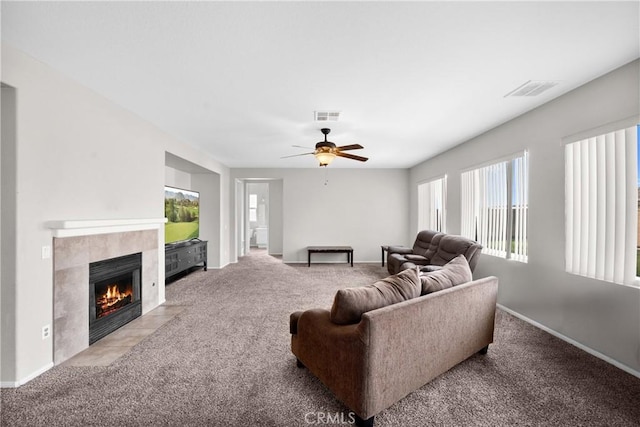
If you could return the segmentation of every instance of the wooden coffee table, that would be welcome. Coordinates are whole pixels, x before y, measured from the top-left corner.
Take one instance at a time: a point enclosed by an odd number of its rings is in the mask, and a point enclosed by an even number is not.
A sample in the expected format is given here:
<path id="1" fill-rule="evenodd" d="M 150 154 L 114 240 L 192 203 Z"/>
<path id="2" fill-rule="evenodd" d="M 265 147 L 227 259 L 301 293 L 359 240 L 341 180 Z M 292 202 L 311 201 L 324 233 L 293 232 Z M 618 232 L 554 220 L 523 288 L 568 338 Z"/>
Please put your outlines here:
<path id="1" fill-rule="evenodd" d="M 347 263 L 350 263 L 353 268 L 353 248 L 350 246 L 307 246 L 308 254 L 308 267 L 310 267 L 311 261 L 311 253 L 347 253 Z"/>

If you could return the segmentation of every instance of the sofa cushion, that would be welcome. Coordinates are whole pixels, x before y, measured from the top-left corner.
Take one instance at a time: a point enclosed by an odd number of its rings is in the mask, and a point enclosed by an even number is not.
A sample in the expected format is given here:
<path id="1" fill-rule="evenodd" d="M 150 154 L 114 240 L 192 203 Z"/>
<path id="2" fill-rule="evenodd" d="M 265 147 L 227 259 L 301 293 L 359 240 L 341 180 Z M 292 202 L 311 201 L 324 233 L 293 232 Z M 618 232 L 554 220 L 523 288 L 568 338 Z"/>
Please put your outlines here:
<path id="1" fill-rule="evenodd" d="M 442 266 L 449 262 L 457 256 L 461 254 L 465 255 L 468 262 L 472 257 L 480 246 L 477 242 L 458 235 L 444 235 L 440 240 L 436 252 L 431 258 L 431 264 Z"/>
<path id="2" fill-rule="evenodd" d="M 423 256 L 419 255 L 411 254 L 407 254 L 403 256 L 406 257 L 404 258 L 416 264 L 425 264 L 429 262 L 429 260 Z"/>
<path id="3" fill-rule="evenodd" d="M 420 273 L 420 278 L 422 291 L 421 294 L 423 295 L 468 282 L 472 280 L 472 274 L 468 262 L 464 255 L 458 255 L 440 269 L 436 271 Z"/>
<path id="4" fill-rule="evenodd" d="M 331 321 L 336 324 L 352 324 L 360 322 L 363 313 L 420 296 L 421 290 L 421 285 L 418 273 L 418 268 L 412 268 L 378 281 L 371 285 L 349 288 L 338 290 L 335 296 L 330 317 Z"/>
<path id="5" fill-rule="evenodd" d="M 417 234 L 416 239 L 413 246 L 412 251 L 415 254 L 421 255 L 428 259 L 431 259 L 435 253 L 439 245 L 440 240 L 444 235 L 444 233 L 439 232 L 431 230 L 422 230 Z"/>

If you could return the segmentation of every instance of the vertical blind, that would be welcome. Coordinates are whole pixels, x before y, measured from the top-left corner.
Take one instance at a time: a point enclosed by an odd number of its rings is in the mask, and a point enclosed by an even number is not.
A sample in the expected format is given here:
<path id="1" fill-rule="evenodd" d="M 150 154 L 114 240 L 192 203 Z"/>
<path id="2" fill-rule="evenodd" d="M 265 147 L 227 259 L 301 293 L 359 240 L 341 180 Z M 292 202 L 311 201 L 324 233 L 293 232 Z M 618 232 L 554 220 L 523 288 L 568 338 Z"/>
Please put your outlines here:
<path id="1" fill-rule="evenodd" d="M 427 229 L 444 232 L 445 228 L 446 184 L 446 176 L 444 177 L 418 185 L 418 230 L 423 230 Z"/>
<path id="2" fill-rule="evenodd" d="M 637 231 L 637 127 L 627 128 L 578 141 L 565 145 L 565 168 L 566 272 L 622 284 L 633 284 L 636 275 Z"/>
<path id="3" fill-rule="evenodd" d="M 483 253 L 527 262 L 527 227 L 528 205 L 528 156 L 526 152 L 522 155 L 507 161 L 498 162 L 487 166 L 462 173 L 461 178 L 461 193 L 462 197 L 461 206 L 461 232 L 463 236 L 476 240 L 483 245 Z"/>
<path id="4" fill-rule="evenodd" d="M 513 245 L 511 255 L 511 259 L 526 262 L 528 257 L 527 237 L 528 203 L 528 177 L 529 175 L 528 154 L 526 151 L 523 156 L 515 158 L 512 163 L 513 168 L 512 173 L 513 196 L 511 205 L 513 210 Z"/>

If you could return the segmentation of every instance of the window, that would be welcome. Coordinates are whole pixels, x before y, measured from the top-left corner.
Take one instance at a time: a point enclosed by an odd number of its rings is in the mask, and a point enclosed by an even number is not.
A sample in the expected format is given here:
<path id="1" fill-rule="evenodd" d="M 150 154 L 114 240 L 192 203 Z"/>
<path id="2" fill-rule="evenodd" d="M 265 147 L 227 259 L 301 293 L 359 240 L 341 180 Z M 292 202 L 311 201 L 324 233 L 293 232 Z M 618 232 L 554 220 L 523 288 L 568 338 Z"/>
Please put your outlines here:
<path id="1" fill-rule="evenodd" d="M 250 194 L 249 197 L 249 221 L 253 222 L 257 221 L 257 194 Z"/>
<path id="2" fill-rule="evenodd" d="M 528 180 L 528 154 L 526 151 L 520 155 L 483 167 L 462 173 L 461 178 L 462 209 L 461 216 L 462 235 L 475 240 L 484 246 L 483 253 L 523 262 L 527 262 Z"/>
<path id="3" fill-rule="evenodd" d="M 436 231 L 445 232 L 446 184 L 446 176 L 429 182 L 423 183 L 418 185 L 418 230 L 423 230 L 427 229 Z"/>
<path id="4" fill-rule="evenodd" d="M 565 147 L 565 163 L 566 271 L 575 274 L 621 284 L 635 284 L 638 273 L 638 223 L 638 125 L 569 143 Z"/>

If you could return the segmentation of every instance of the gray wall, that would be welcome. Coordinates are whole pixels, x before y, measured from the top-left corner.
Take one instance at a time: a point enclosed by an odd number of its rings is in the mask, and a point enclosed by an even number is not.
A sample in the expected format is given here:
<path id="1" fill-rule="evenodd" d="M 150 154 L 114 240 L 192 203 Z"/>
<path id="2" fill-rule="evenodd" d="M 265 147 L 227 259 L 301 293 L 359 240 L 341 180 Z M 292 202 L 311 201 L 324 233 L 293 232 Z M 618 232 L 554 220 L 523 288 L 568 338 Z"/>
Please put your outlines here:
<path id="1" fill-rule="evenodd" d="M 564 215 L 564 151 L 563 138 L 578 133 L 627 118 L 640 116 L 639 95 L 639 62 L 635 61 L 528 113 L 411 169 L 411 234 L 415 233 L 417 225 L 417 183 L 433 176 L 448 173 L 448 195 L 447 223 L 450 233 L 460 233 L 460 171 L 526 148 L 530 154 L 529 262 L 524 264 L 485 255 L 481 258 L 475 276 L 497 275 L 500 280 L 499 303 L 511 310 L 640 374 L 640 288 L 614 284 L 572 275 L 565 272 Z"/>

